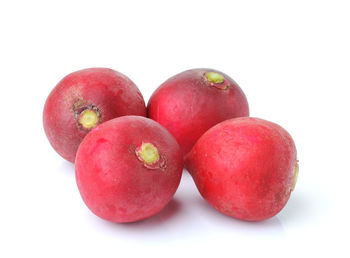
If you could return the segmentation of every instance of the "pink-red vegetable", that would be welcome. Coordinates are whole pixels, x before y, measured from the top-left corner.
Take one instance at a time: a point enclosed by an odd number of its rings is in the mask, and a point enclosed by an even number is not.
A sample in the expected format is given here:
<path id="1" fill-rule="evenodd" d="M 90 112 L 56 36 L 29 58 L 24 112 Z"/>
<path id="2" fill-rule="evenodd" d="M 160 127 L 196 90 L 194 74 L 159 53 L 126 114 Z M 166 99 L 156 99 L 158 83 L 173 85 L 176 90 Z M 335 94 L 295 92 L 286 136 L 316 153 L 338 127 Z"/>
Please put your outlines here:
<path id="1" fill-rule="evenodd" d="M 104 219 L 115 222 L 132 222 L 147 218 L 161 211 L 172 198 L 179 184 L 182 175 L 183 159 L 179 145 L 169 132 L 153 120 L 138 116 L 124 116 L 106 122 L 93 129 L 83 140 L 78 150 L 75 164 L 77 184 L 81 195 L 88 208 L 95 214 Z"/>
<path id="2" fill-rule="evenodd" d="M 197 142 L 185 159 L 185 165 L 192 176 L 201 195 L 217 210 L 227 215 L 243 220 L 254 221 L 265 220 L 277 214 L 286 204 L 295 185 L 298 172 L 297 154 L 293 140 L 286 130 L 274 123 L 255 118 L 237 118 L 225 121 L 208 130 Z"/>
<path id="3" fill-rule="evenodd" d="M 103 122 L 119 116 L 130 115 L 135 115 L 146 116 L 146 108 L 142 95 L 134 83 L 126 76 L 116 71 L 105 68 L 90 68 L 71 73 L 62 79 L 49 95 L 46 101 L 43 114 L 43 121 L 46 134 L 52 146 L 62 157 L 71 162 L 75 161 L 76 152 L 81 141 L 91 129 Z"/>

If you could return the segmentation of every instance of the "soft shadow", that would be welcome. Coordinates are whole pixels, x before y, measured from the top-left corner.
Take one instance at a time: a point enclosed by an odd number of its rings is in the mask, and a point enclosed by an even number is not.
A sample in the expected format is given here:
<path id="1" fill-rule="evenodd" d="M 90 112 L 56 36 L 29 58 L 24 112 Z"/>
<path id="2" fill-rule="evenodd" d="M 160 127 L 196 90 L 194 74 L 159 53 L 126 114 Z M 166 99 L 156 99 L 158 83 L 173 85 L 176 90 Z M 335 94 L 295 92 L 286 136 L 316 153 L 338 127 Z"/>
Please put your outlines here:
<path id="1" fill-rule="evenodd" d="M 314 220 L 319 217 L 326 214 L 328 209 L 330 205 L 326 197 L 322 196 L 322 192 L 304 193 L 300 190 L 299 192 L 292 194 L 288 202 L 284 208 L 280 213 L 279 216 L 282 221 L 289 222 L 299 222 L 311 220 Z"/>
<path id="2" fill-rule="evenodd" d="M 75 171 L 74 167 L 75 168 L 74 164 L 65 160 L 62 160 L 61 165 L 60 163 L 59 170 L 61 171 L 66 175 L 72 177 L 76 176 L 75 175 Z"/>
<path id="3" fill-rule="evenodd" d="M 144 220 L 136 222 L 123 224 L 121 225 L 128 227 L 153 227 L 167 222 L 171 219 L 178 213 L 180 212 L 182 208 L 182 204 L 176 199 L 172 199 L 167 205 L 164 209 L 154 216 Z"/>
<path id="4" fill-rule="evenodd" d="M 278 235 L 284 235 L 284 231 L 283 226 L 279 218 L 275 216 L 269 219 L 262 221 L 248 221 L 240 220 L 224 214 L 218 211 L 203 199 L 197 198 L 197 205 L 203 210 L 203 214 L 207 214 L 213 222 L 211 222 L 216 224 L 220 227 L 227 229 L 229 227 L 237 233 L 237 230 L 241 234 L 245 235 L 262 233 L 262 235 L 266 235 L 263 233 L 268 231 L 270 236 L 272 232 Z"/>
<path id="5" fill-rule="evenodd" d="M 310 208 L 310 204 L 311 203 L 307 204 L 307 200 L 304 198 L 300 198 L 300 196 L 291 196 L 290 200 L 288 202 L 285 207 L 281 212 L 279 216 L 284 220 L 289 220 L 287 221 L 298 219 L 298 217 L 303 216 L 302 214 L 306 212 L 308 212 L 309 206 Z"/>

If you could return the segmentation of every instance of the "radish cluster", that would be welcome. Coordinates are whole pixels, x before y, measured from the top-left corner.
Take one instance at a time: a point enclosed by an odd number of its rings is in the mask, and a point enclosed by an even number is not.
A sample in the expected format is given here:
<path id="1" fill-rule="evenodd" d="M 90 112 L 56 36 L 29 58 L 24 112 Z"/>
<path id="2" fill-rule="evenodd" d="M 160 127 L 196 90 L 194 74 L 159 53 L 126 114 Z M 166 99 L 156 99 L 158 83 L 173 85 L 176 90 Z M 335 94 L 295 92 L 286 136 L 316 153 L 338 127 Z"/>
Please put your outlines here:
<path id="1" fill-rule="evenodd" d="M 107 220 L 120 223 L 137 221 L 150 217 L 162 210 L 172 198 L 178 188 L 184 166 L 191 175 L 202 197 L 218 211 L 235 218 L 250 221 L 258 221 L 270 218 L 278 213 L 286 204 L 295 186 L 298 173 L 298 165 L 296 148 L 292 138 L 283 128 L 276 124 L 262 119 L 249 117 L 249 109 L 246 96 L 236 82 L 227 75 L 219 71 L 211 69 L 192 69 L 173 76 L 158 87 L 151 97 L 146 108 L 141 92 L 129 78 L 119 72 L 105 68 L 91 68 L 72 73 L 63 78 L 50 94 L 45 103 L 43 118 L 45 132 L 53 148 L 65 159 L 75 163 L 76 182 L 82 198 L 89 209 L 98 216 Z"/>

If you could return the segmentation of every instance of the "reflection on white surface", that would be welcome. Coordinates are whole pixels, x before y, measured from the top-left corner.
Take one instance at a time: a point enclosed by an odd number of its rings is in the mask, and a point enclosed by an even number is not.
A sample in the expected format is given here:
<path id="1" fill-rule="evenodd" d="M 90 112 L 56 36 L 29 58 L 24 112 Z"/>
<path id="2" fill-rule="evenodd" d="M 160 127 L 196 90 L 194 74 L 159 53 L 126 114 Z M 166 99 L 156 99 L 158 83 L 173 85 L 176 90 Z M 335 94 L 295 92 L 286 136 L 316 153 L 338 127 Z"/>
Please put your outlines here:
<path id="1" fill-rule="evenodd" d="M 148 219 L 134 223 L 118 224 L 105 221 L 97 217 L 86 209 L 85 214 L 86 221 L 91 227 L 109 234 L 114 237 L 123 239 L 123 241 L 132 241 L 136 240 L 144 242 L 165 241 L 180 239 L 184 240 L 194 238 L 214 239 L 225 235 L 229 237 L 248 237 L 252 235 L 259 237 L 274 236 L 278 237 L 284 235 L 284 230 L 279 218 L 275 217 L 265 221 L 259 222 L 249 222 L 237 220 L 220 213 L 213 208 L 199 195 L 189 174 L 185 171 L 180 185 L 174 199 L 158 214 Z"/>

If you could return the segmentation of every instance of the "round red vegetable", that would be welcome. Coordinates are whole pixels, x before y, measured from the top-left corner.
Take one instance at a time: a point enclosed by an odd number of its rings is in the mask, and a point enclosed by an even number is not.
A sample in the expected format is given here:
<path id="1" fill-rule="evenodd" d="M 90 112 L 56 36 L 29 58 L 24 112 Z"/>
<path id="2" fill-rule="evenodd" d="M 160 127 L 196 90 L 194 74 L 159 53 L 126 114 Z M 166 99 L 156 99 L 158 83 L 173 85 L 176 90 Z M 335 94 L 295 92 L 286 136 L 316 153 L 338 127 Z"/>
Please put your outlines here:
<path id="1" fill-rule="evenodd" d="M 172 133 L 178 142 L 182 150 L 184 155 L 189 152 L 199 137 L 210 128 L 216 124 L 225 120 L 232 118 L 244 116 L 249 116 L 249 110 L 247 100 L 243 92 L 234 80 L 223 73 L 210 69 L 193 69 L 178 74 L 169 79 L 160 86 L 152 95 L 148 103 L 148 116 L 162 125 Z"/>
<path id="2" fill-rule="evenodd" d="M 200 193 L 211 205 L 224 214 L 243 220 L 254 221 L 265 220 L 277 214 L 286 204 L 295 185 L 298 171 L 297 154 L 293 140 L 286 130 L 276 124 L 257 118 L 237 118 L 222 122 L 209 130 L 200 138 L 185 159 L 185 165 L 192 176 Z"/>
<path id="3" fill-rule="evenodd" d="M 126 76 L 116 71 L 105 68 L 90 68 L 71 73 L 62 79 L 49 95 L 46 101 L 43 114 L 43 121 L 46 134 L 53 148 L 64 158 L 69 161 L 74 162 L 77 150 L 80 143 L 87 133 L 98 124 L 116 117 L 127 115 L 135 115 L 146 116 L 146 108 L 142 95 L 135 84 Z"/>
<path id="4" fill-rule="evenodd" d="M 78 150 L 75 167 L 77 184 L 81 195 L 85 203 L 92 212 L 104 219 L 115 222 L 132 222 L 147 218 L 161 211 L 172 198 L 180 182 L 183 166 L 183 159 L 179 145 L 171 134 L 157 123 L 149 119 L 138 116 L 126 116 L 113 119 L 98 126 L 85 137 Z"/>

